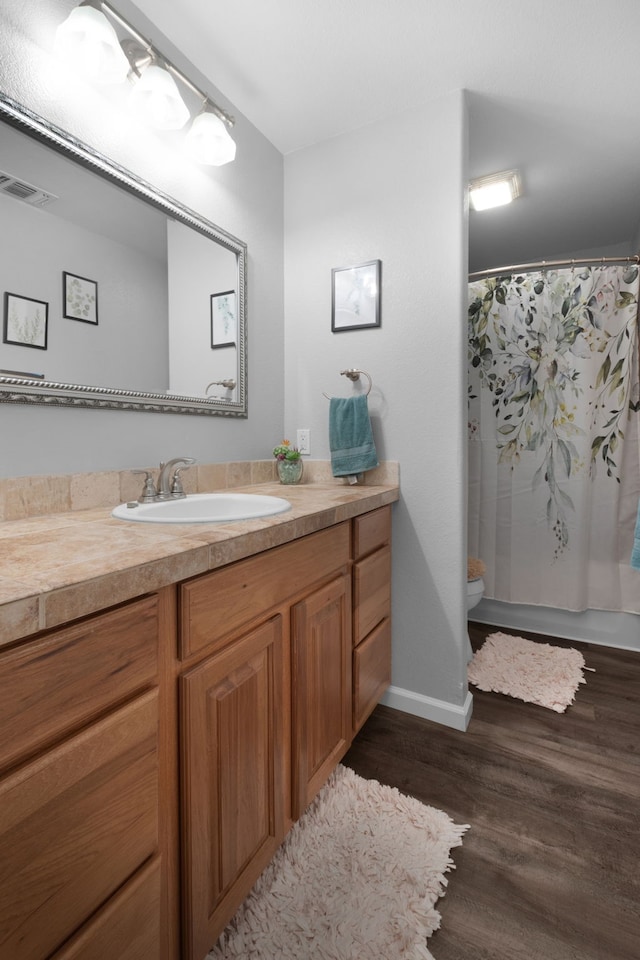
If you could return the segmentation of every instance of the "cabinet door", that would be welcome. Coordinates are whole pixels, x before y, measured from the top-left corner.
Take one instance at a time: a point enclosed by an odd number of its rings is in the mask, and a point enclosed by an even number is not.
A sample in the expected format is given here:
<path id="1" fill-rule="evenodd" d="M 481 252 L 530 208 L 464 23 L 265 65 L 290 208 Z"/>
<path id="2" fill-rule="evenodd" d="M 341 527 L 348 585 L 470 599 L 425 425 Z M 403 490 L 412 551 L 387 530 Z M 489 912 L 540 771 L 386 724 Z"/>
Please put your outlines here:
<path id="1" fill-rule="evenodd" d="M 349 577 L 344 574 L 293 607 L 293 749 L 292 756 L 293 778 L 293 818 L 298 819 L 349 747 L 351 736 L 351 701 L 352 693 Z"/>
<path id="2" fill-rule="evenodd" d="M 282 618 L 277 615 L 180 678 L 183 719 L 185 893 L 186 955 L 190 960 L 202 960 L 283 839 L 285 828 L 285 765 L 284 736 L 286 700 Z"/>

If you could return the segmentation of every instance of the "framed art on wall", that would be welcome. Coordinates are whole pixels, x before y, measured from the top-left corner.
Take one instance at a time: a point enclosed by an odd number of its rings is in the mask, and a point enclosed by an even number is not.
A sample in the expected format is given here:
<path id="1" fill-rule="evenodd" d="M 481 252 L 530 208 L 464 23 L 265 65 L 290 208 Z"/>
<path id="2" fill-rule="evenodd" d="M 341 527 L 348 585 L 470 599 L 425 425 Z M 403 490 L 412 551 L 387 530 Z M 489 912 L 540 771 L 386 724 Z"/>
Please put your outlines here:
<path id="1" fill-rule="evenodd" d="M 63 314 L 65 318 L 73 319 L 97 325 L 98 321 L 98 282 L 64 271 L 63 276 Z"/>
<path id="2" fill-rule="evenodd" d="M 381 260 L 373 260 L 356 266 L 332 269 L 332 314 L 331 327 L 333 332 L 381 326 L 380 302 Z"/>
<path id="3" fill-rule="evenodd" d="M 236 345 L 237 333 L 236 292 L 232 290 L 211 295 L 211 344 L 212 350 L 221 347 L 232 346 Z"/>
<path id="4" fill-rule="evenodd" d="M 3 342 L 7 344 L 11 344 L 46 350 L 47 346 L 48 324 L 48 303 L 28 297 L 5 292 L 4 307 Z"/>

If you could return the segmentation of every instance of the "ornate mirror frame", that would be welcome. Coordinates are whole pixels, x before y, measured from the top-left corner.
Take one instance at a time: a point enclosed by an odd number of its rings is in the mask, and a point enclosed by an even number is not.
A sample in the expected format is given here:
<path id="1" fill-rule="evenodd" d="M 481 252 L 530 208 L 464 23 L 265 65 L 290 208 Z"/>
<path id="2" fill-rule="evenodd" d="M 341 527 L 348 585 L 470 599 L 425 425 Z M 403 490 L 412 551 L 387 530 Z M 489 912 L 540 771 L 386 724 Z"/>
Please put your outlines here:
<path id="1" fill-rule="evenodd" d="M 133 194 L 179 222 L 195 230 L 235 254 L 237 261 L 237 374 L 236 397 L 231 399 L 177 396 L 79 384 L 63 383 L 5 375 L 0 375 L 0 402 L 57 406 L 122 409 L 148 412 L 247 417 L 246 296 L 246 275 L 247 247 L 244 243 L 87 145 L 0 92 L 0 119 L 12 125 Z"/>

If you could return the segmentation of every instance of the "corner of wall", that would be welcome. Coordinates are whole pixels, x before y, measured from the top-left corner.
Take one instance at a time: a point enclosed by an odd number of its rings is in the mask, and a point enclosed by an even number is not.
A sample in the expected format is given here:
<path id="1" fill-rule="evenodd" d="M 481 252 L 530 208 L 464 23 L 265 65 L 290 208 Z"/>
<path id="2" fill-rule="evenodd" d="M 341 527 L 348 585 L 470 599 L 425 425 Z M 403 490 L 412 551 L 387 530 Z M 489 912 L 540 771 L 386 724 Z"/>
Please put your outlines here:
<path id="1" fill-rule="evenodd" d="M 393 686 L 388 688 L 381 701 L 384 705 L 463 732 L 467 730 L 472 715 L 473 701 L 472 694 L 468 690 L 463 704 L 459 705 Z"/>

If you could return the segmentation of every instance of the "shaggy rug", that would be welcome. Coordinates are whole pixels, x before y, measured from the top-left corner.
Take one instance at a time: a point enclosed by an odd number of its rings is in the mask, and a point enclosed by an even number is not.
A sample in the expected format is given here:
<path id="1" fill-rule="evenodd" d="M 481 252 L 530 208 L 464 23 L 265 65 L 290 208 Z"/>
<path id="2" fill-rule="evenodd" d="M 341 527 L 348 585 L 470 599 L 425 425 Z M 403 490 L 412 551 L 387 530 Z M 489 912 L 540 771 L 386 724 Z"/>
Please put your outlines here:
<path id="1" fill-rule="evenodd" d="M 474 655 L 468 666 L 468 680 L 481 690 L 501 693 L 530 703 L 539 704 L 562 714 L 573 701 L 579 685 L 586 682 L 582 671 L 587 669 L 583 656 L 578 650 L 555 646 L 501 633 L 495 633 L 488 636 L 482 646 Z"/>
<path id="2" fill-rule="evenodd" d="M 364 779 L 340 764 L 301 819 L 297 822 L 206 960 L 311 960 L 433 960 L 425 941 L 440 925 L 440 916 L 433 906 L 448 885 L 444 874 L 454 867 L 449 849 L 461 845 L 466 826 L 455 825 L 448 815 L 373 780 Z"/>

